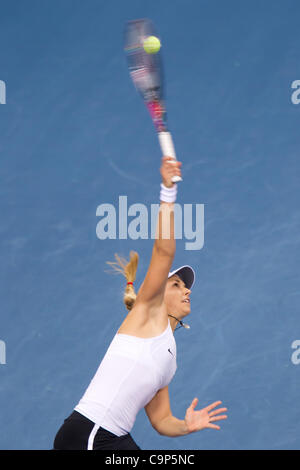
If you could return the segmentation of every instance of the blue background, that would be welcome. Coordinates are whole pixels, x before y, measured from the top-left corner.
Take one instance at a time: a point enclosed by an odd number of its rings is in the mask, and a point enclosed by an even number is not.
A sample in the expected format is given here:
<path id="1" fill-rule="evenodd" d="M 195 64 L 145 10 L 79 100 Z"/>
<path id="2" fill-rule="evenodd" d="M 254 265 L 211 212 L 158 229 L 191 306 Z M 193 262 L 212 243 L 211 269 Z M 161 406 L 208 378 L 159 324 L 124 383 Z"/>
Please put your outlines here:
<path id="1" fill-rule="evenodd" d="M 7 104 L 0 106 L 0 277 L 0 339 L 6 343 L 6 364 L 0 365 L 0 449 L 50 449 L 57 429 L 78 402 L 126 313 L 121 300 L 125 278 L 108 274 L 105 261 L 113 260 L 115 252 L 127 257 L 132 248 L 140 254 L 137 283 L 141 284 L 150 260 L 154 240 L 99 240 L 96 235 L 96 208 L 103 203 L 118 205 L 118 195 L 127 195 L 129 203 L 158 204 L 161 154 L 150 118 L 130 81 L 122 44 L 125 21 L 146 16 L 153 20 L 162 38 L 166 80 L 168 115 L 184 180 L 179 186 L 178 203 L 205 204 L 205 242 L 202 251 L 185 251 L 185 240 L 178 240 L 174 266 L 192 264 L 197 276 L 192 296 L 191 330 L 177 330 L 178 370 L 169 388 L 173 414 L 182 420 L 194 396 L 199 398 L 199 408 L 219 399 L 228 407 L 228 418 L 219 431 L 208 430 L 177 438 L 162 437 L 153 430 L 143 409 L 139 414 L 131 434 L 142 449 L 300 449 L 300 367 L 291 362 L 293 340 L 300 339 L 299 323 L 299 214 L 299 135 L 300 105 L 293 105 L 291 83 L 300 78 L 299 35 L 300 4 L 297 0 L 274 1 L 197 0 L 134 1 L 0 0 L 0 77 L 7 85 Z"/>

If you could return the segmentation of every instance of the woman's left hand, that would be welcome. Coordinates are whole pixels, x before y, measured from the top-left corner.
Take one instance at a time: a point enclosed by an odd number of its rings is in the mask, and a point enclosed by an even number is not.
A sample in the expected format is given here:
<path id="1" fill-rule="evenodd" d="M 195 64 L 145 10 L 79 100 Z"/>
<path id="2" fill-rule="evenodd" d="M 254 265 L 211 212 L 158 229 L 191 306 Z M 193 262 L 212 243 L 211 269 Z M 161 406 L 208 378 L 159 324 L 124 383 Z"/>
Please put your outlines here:
<path id="1" fill-rule="evenodd" d="M 226 419 L 228 415 L 220 415 L 220 413 L 224 413 L 228 408 L 220 408 L 215 410 L 215 408 L 223 402 L 219 401 L 215 402 L 208 406 L 200 410 L 194 410 L 198 402 L 198 398 L 195 398 L 186 412 L 185 418 L 185 422 L 187 433 L 191 433 L 197 431 L 207 428 L 215 429 L 219 430 L 220 426 L 211 423 L 221 420 Z"/>

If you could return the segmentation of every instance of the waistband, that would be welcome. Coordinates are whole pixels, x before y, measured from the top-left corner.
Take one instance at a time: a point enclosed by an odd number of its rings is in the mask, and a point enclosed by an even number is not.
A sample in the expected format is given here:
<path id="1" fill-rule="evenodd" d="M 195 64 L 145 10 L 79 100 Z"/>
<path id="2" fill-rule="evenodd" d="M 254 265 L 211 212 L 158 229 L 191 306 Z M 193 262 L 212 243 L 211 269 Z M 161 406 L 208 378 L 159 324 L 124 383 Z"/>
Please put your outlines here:
<path id="1" fill-rule="evenodd" d="M 78 411 L 74 410 L 65 420 L 65 422 L 68 421 L 78 421 L 86 423 L 88 423 L 92 426 L 93 426 L 97 423 L 95 423 L 91 420 L 80 413 Z M 100 431 L 101 429 L 102 434 L 112 438 L 112 437 L 116 438 L 120 438 L 117 435 L 100 426 L 99 429 Z M 128 432 L 127 435 L 130 435 Z"/>

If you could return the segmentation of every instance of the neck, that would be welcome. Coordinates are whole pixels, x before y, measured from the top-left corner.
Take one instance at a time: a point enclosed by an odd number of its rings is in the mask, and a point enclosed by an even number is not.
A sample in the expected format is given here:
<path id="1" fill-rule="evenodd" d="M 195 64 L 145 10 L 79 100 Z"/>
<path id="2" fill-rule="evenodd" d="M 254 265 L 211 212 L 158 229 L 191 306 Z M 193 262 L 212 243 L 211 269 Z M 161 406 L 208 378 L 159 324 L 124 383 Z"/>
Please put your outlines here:
<path id="1" fill-rule="evenodd" d="M 170 325 L 172 329 L 173 333 L 175 331 L 176 327 L 179 322 L 177 319 L 172 316 L 168 315 L 170 323 Z"/>

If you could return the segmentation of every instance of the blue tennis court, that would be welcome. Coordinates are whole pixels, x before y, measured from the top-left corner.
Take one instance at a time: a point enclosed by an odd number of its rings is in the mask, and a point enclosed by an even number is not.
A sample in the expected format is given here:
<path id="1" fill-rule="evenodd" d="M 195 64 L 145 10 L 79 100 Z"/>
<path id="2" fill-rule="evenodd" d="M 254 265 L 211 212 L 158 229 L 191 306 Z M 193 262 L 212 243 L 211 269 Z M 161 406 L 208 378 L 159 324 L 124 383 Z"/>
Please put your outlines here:
<path id="1" fill-rule="evenodd" d="M 300 449 L 300 390 L 300 249 L 299 144 L 300 101 L 299 2 L 292 0 L 257 1 L 213 0 L 120 1 L 39 0 L 0 1 L 0 207 L 1 213 L 0 236 L 1 257 L 0 280 L 1 315 L 0 328 L 0 449 L 50 449 L 59 426 L 80 399 L 126 314 L 122 301 L 124 278 L 107 273 L 106 261 L 113 261 L 115 252 L 127 257 L 132 249 L 140 254 L 137 285 L 143 281 L 151 256 L 153 239 L 114 238 L 100 239 L 96 231 L 98 222 L 97 207 L 109 203 L 118 210 L 119 197 L 126 196 L 128 205 L 141 204 L 148 208 L 159 201 L 161 153 L 151 120 L 130 80 L 123 49 L 123 30 L 127 20 L 149 17 L 160 31 L 165 71 L 168 118 L 184 180 L 178 184 L 178 203 L 204 206 L 204 243 L 201 249 L 186 249 L 186 239 L 178 240 L 174 267 L 189 264 L 197 271 L 191 298 L 190 330 L 176 330 L 178 372 L 169 386 L 172 413 L 182 420 L 194 396 L 199 398 L 199 408 L 221 399 L 229 414 L 220 431 L 207 430 L 176 438 L 160 436 L 152 427 L 142 409 L 131 433 L 141 449 Z"/>

